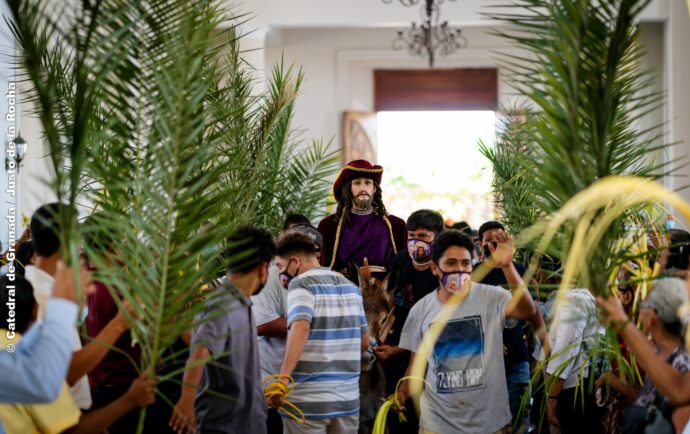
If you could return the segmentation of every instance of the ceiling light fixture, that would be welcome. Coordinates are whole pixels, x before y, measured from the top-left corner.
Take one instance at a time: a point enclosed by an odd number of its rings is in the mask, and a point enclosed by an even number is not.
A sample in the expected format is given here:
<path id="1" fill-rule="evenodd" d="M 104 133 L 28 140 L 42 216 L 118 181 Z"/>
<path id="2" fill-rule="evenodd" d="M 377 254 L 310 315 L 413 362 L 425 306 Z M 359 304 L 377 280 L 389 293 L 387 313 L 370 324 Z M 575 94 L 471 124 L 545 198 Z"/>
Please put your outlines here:
<path id="1" fill-rule="evenodd" d="M 433 69 L 436 55 L 447 56 L 467 46 L 467 40 L 462 34 L 462 29 L 449 26 L 448 21 L 440 21 L 440 5 L 445 0 L 401 0 L 397 0 L 404 6 L 413 6 L 421 4 L 421 24 L 413 22 L 410 28 L 405 31 L 400 29 L 397 36 L 393 41 L 392 46 L 394 50 L 406 50 L 411 54 L 417 56 L 428 56 L 429 64 Z M 394 0 L 382 0 L 385 4 L 390 4 Z"/>

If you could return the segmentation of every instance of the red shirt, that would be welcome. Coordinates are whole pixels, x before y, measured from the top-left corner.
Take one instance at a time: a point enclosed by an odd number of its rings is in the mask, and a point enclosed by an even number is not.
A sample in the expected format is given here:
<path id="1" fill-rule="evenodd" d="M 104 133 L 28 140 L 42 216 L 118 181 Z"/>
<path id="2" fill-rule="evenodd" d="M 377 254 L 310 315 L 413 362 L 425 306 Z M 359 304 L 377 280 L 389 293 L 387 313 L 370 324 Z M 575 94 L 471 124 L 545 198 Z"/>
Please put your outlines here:
<path id="1" fill-rule="evenodd" d="M 126 355 L 114 350 L 110 350 L 103 359 L 89 375 L 96 386 L 107 385 L 127 385 L 137 378 L 138 374 L 135 366 Z M 100 282 L 95 282 L 96 289 L 87 299 L 89 313 L 85 322 L 88 333 L 94 339 L 118 313 L 118 308 L 106 286 Z M 123 334 L 115 343 L 115 347 L 124 352 L 136 363 L 140 362 L 141 355 L 139 346 L 132 347 L 130 331 Z"/>

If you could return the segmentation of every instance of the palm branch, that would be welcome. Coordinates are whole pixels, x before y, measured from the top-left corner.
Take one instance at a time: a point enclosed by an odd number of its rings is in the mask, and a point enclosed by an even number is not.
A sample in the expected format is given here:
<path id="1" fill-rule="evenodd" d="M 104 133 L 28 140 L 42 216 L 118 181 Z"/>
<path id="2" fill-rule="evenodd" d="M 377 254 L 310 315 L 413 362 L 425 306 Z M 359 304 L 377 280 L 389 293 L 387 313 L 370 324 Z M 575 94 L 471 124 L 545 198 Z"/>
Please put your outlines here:
<path id="1" fill-rule="evenodd" d="M 532 152 L 533 148 L 532 137 L 526 127 L 527 118 L 531 115 L 527 107 L 516 107 L 501 109 L 501 122 L 497 132 L 495 144 L 491 146 L 480 141 L 479 150 L 490 163 L 493 169 L 492 187 L 495 194 L 496 207 L 500 214 L 500 219 L 510 233 L 518 234 L 533 225 L 540 216 L 539 211 L 534 202 L 533 195 L 527 187 L 528 171 L 515 156 Z M 532 255 L 530 249 L 525 246 L 516 253 L 516 261 L 527 264 Z"/>
<path id="2" fill-rule="evenodd" d="M 253 95 L 251 73 L 239 54 L 239 41 L 233 28 L 218 37 L 218 24 L 242 18 L 228 16 L 219 8 L 220 2 L 95 0 L 84 2 L 75 10 L 55 12 L 42 0 L 11 0 L 13 19 L 10 24 L 21 48 L 21 65 L 30 79 L 56 176 L 53 185 L 60 201 L 75 206 L 79 201 L 91 203 L 97 212 L 80 230 L 73 212 L 62 221 L 73 223 L 61 232 L 67 255 L 76 263 L 80 231 L 106 233 L 114 246 L 86 250 L 90 260 L 98 268 L 97 278 L 107 285 L 118 302 L 122 296 L 136 306 L 136 318 L 131 318 L 133 339 L 141 346 L 140 369 L 154 375 L 158 366 L 176 355 L 165 351 L 180 335 L 200 324 L 196 314 L 202 309 L 199 289 L 216 276 L 220 268 L 215 253 L 233 229 L 249 222 L 274 223 L 282 219 L 283 210 L 276 206 L 286 185 L 292 164 L 301 164 L 303 175 L 317 177 L 327 175 L 329 154 L 315 145 L 303 156 L 290 146 L 292 109 L 301 77 L 276 66 L 267 94 Z M 322 185 L 317 180 L 301 179 L 305 187 Z M 217 224 L 209 230 L 200 231 L 202 224 L 209 220 Z M 298 206 L 318 206 L 305 199 Z M 111 265 L 124 260 L 126 267 Z M 295 155 L 299 163 L 286 162 Z M 227 46 L 229 55 L 221 55 Z"/>
<path id="3" fill-rule="evenodd" d="M 515 89 L 532 103 L 534 111 L 524 126 L 531 147 L 515 155 L 519 161 L 507 170 L 499 165 L 497 170 L 503 184 L 501 191 L 509 196 L 516 191 L 529 191 L 539 221 L 523 232 L 522 238 L 532 240 L 544 234 L 528 272 L 528 278 L 536 267 L 536 261 L 549 245 L 565 265 L 561 288 L 587 287 L 596 295 L 607 296 L 616 286 L 616 273 L 623 263 L 634 259 L 643 264 L 654 256 L 644 248 L 632 255 L 632 240 L 644 240 L 647 231 L 654 232 L 659 220 L 645 214 L 644 203 L 623 208 L 613 200 L 601 207 L 564 220 L 562 224 L 544 230 L 565 206 L 572 207 L 572 199 L 599 181 L 613 176 L 632 175 L 653 180 L 672 173 L 674 161 L 659 163 L 657 156 L 665 150 L 659 126 L 642 131 L 636 128 L 637 120 L 661 106 L 663 95 L 648 90 L 654 72 L 641 70 L 641 61 L 644 51 L 638 40 L 637 19 L 650 0 L 516 0 L 511 3 L 507 13 L 497 12 L 487 14 L 507 26 L 494 30 L 495 34 L 510 41 L 525 54 L 503 55 L 503 61 Z M 620 358 L 620 349 L 610 333 L 598 348 L 589 349 L 588 358 L 602 352 L 609 358 Z M 511 169 L 513 174 L 524 170 L 524 176 L 506 178 Z M 622 374 L 632 376 L 632 370 L 624 370 Z M 645 273 L 644 282 L 651 277 Z"/>
<path id="4" fill-rule="evenodd" d="M 638 41 L 636 19 L 650 1 L 644 0 L 589 1 L 585 0 L 519 0 L 510 5 L 521 12 L 488 14 L 493 18 L 501 21 L 508 26 L 493 32 L 525 51 L 525 55 L 505 55 L 503 60 L 512 77 L 512 83 L 521 94 L 529 98 L 535 107 L 535 116 L 531 116 L 525 127 L 534 146 L 532 152 L 520 153 L 520 164 L 526 172 L 523 188 L 530 192 L 539 216 L 547 216 L 557 211 L 572 197 L 598 180 L 610 176 L 627 174 L 656 179 L 669 173 L 670 163 L 649 162 L 651 154 L 663 151 L 658 127 L 642 132 L 635 128 L 636 120 L 661 104 L 662 95 L 647 90 L 653 73 L 642 70 L 640 63 L 644 52 Z M 608 294 L 608 271 L 612 265 L 609 251 L 626 226 L 623 218 L 612 223 L 601 239 L 587 264 L 588 270 L 580 284 L 590 288 L 597 294 Z M 559 257 L 564 260 L 574 228 L 565 226 L 563 230 Z"/>

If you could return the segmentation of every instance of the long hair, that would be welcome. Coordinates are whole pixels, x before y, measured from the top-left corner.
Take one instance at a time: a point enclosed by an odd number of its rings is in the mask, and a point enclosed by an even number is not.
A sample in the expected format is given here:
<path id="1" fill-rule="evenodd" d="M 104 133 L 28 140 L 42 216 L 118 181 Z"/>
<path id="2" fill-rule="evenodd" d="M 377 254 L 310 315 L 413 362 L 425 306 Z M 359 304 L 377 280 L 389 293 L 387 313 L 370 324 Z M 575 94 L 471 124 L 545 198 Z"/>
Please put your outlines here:
<path id="1" fill-rule="evenodd" d="M 343 218 L 343 225 L 346 226 L 349 224 L 349 213 L 353 206 L 353 196 L 351 190 L 351 180 L 341 187 L 341 193 L 336 212 L 336 219 Z M 382 217 L 388 215 L 382 200 L 382 190 L 379 184 L 374 181 L 375 191 L 372 200 L 373 213 Z M 346 212 L 343 217 L 343 210 L 347 210 L 349 212 Z"/>

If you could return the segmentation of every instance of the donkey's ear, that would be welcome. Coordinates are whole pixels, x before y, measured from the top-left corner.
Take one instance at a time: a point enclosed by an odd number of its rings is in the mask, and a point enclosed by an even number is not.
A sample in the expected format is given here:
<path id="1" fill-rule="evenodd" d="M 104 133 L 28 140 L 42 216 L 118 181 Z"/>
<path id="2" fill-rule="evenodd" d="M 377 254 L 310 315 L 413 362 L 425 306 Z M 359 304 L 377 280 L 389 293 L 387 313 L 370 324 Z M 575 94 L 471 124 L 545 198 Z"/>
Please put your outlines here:
<path id="1" fill-rule="evenodd" d="M 368 259 L 365 257 L 363 260 L 363 266 L 359 268 L 359 270 L 360 278 L 364 278 L 367 282 L 371 282 L 372 276 L 369 266 Z"/>
<path id="2" fill-rule="evenodd" d="M 389 294 L 388 290 L 390 275 L 390 273 L 388 273 L 383 280 L 380 285 L 380 290 L 385 299 L 388 300 L 390 294 Z"/>

